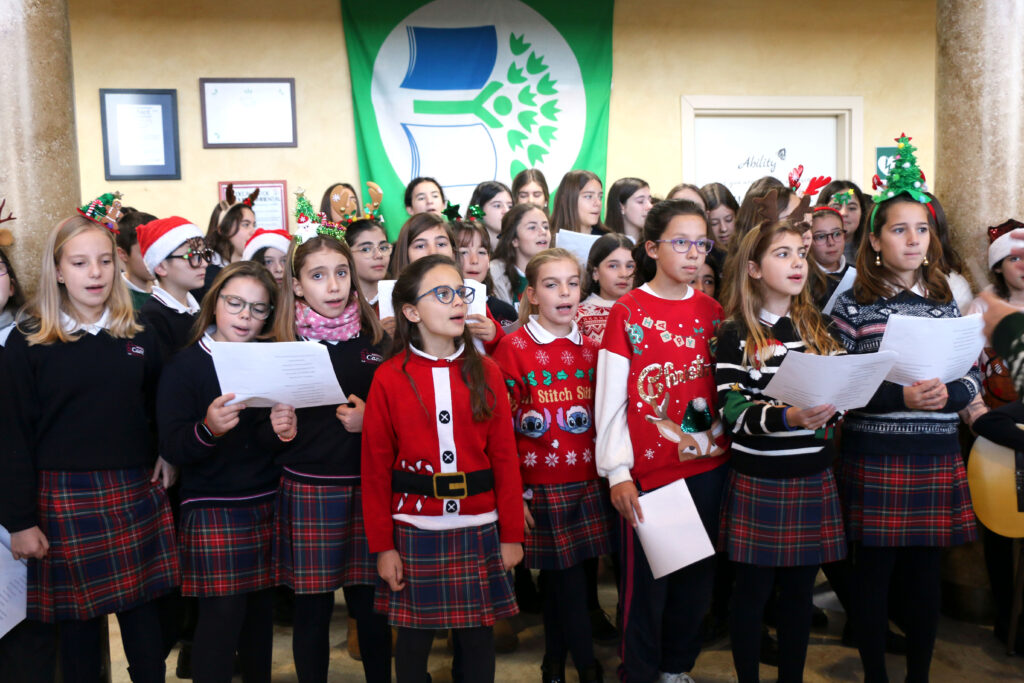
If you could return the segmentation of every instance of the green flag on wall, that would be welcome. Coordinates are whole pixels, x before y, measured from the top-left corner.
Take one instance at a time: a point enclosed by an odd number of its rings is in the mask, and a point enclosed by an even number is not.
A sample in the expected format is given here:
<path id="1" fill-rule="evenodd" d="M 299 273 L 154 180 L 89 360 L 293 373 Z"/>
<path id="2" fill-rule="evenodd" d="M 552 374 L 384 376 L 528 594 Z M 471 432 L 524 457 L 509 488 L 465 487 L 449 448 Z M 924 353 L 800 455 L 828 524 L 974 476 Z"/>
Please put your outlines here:
<path id="1" fill-rule="evenodd" d="M 359 169 L 362 180 L 378 182 L 384 192 L 383 208 L 389 235 L 394 238 L 406 217 L 403 194 L 406 183 L 416 176 L 432 176 L 440 182 L 449 200 L 465 208 L 475 185 L 493 179 L 509 184 L 518 171 L 535 166 L 544 172 L 552 191 L 567 170 L 586 169 L 605 176 L 612 56 L 611 52 L 613 0 L 597 0 L 584 4 L 553 0 L 460 0 L 358 2 L 342 0 L 342 12 L 351 76 Z"/>

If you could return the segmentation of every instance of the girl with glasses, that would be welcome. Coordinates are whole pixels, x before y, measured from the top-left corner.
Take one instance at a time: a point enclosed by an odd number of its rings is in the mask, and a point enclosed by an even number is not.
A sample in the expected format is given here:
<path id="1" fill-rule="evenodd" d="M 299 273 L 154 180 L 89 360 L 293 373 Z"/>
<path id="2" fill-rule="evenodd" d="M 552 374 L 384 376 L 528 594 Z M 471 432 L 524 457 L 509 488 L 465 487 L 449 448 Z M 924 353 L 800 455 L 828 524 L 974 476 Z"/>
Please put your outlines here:
<path id="1" fill-rule="evenodd" d="M 360 219 L 349 225 L 345 233 L 345 240 L 350 248 L 355 268 L 355 283 L 376 314 L 378 311 L 378 283 L 387 277 L 388 267 L 393 251 L 383 227 L 375 221 L 367 219 Z"/>

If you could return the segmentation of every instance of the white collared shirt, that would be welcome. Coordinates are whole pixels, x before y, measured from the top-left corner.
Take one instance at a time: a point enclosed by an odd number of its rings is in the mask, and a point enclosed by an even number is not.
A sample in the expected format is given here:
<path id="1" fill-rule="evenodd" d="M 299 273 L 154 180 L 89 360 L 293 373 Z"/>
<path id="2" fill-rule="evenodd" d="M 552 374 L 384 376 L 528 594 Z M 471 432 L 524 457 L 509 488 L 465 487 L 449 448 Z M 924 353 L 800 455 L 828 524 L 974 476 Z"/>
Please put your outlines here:
<path id="1" fill-rule="evenodd" d="M 162 304 L 178 313 L 194 315 L 198 313 L 200 309 L 200 305 L 190 292 L 186 292 L 186 304 L 183 304 L 169 293 L 158 285 L 154 285 L 152 289 L 152 297 Z"/>
<path id="2" fill-rule="evenodd" d="M 838 267 L 834 270 L 830 270 L 826 268 L 820 263 L 817 264 L 820 269 L 827 274 L 837 274 L 843 271 L 847 264 L 845 255 L 841 254 L 839 263 Z"/>
<path id="3" fill-rule="evenodd" d="M 444 358 L 440 358 L 429 354 L 415 347 L 414 345 L 410 344 L 409 348 L 414 354 L 429 360 L 434 361 L 442 360 L 449 361 L 453 361 L 463 353 L 464 347 L 461 343 L 454 353 Z"/>
<path id="4" fill-rule="evenodd" d="M 131 281 L 123 271 L 121 276 L 129 290 L 138 293 L 147 294 L 151 293 L 141 288 Z"/>
<path id="5" fill-rule="evenodd" d="M 531 336 L 537 343 L 542 345 L 550 343 L 558 339 L 565 338 L 577 345 L 582 345 L 583 341 L 582 334 L 574 320 L 571 324 L 571 329 L 568 335 L 561 337 L 552 333 L 541 325 L 537 315 L 530 315 L 526 327 Z"/>
<path id="6" fill-rule="evenodd" d="M 61 324 L 65 332 L 72 334 L 82 331 L 95 336 L 101 331 L 109 328 L 110 324 L 109 317 L 109 310 L 106 308 L 100 318 L 94 323 L 82 323 L 78 321 L 65 312 L 60 312 L 60 318 Z"/>

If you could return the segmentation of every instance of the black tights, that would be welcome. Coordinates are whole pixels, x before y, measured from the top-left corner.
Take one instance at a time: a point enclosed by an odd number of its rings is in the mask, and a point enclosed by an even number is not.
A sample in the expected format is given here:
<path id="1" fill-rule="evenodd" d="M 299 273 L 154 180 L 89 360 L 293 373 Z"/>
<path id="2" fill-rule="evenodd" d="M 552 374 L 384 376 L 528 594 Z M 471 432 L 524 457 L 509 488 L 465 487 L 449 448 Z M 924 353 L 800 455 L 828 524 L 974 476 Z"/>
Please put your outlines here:
<path id="1" fill-rule="evenodd" d="M 758 681 L 758 673 L 764 608 L 776 585 L 779 589 L 777 617 L 777 627 L 779 650 L 779 682 L 802 681 L 810 630 L 814 582 L 819 566 L 766 567 L 734 562 L 735 574 L 734 602 L 730 618 L 730 630 L 734 665 L 740 682 Z"/>
<path id="2" fill-rule="evenodd" d="M 329 630 L 334 604 L 334 593 L 296 594 L 295 605 L 292 648 L 297 677 L 300 683 L 319 683 L 327 680 L 330 654 Z M 390 632 L 385 615 L 373 613 L 374 586 L 368 585 L 343 587 L 349 615 L 357 621 L 357 631 L 364 674 L 367 683 L 391 683 L 391 643 Z"/>
<path id="3" fill-rule="evenodd" d="M 156 601 L 151 601 L 117 614 L 130 677 L 134 683 L 163 683 L 165 672 L 159 610 Z M 104 616 L 86 621 L 64 621 L 59 623 L 60 639 L 60 651 L 63 679 L 67 683 L 96 683 L 101 673 L 101 635 Z"/>
<path id="4" fill-rule="evenodd" d="M 495 658 L 493 628 L 489 626 L 463 629 L 452 629 L 452 634 L 462 653 L 461 667 L 464 680 L 480 683 L 493 683 L 495 674 Z M 418 629 L 403 627 L 398 629 L 398 635 L 395 648 L 395 666 L 397 683 L 423 683 L 427 680 L 429 655 L 434 641 L 435 631 L 431 629 Z"/>
<path id="5" fill-rule="evenodd" d="M 591 622 L 587 615 L 588 610 L 587 597 L 588 590 L 584 563 L 560 570 L 542 570 L 541 575 L 546 592 L 543 597 L 543 614 L 545 641 L 545 660 L 564 664 L 567 653 L 571 653 L 576 669 L 584 669 L 595 661 L 592 642 Z"/>
<path id="6" fill-rule="evenodd" d="M 229 683 L 232 677 L 235 651 L 239 653 L 243 682 L 248 683 L 270 683 L 273 641 L 273 588 L 244 594 L 216 597 L 199 598 L 198 615 L 192 654 L 193 680 L 197 683 Z"/>
<path id="7" fill-rule="evenodd" d="M 885 645 L 888 626 L 887 602 L 889 597 L 890 579 L 895 573 L 898 580 L 894 588 L 898 591 L 904 605 L 904 628 L 907 640 L 907 683 L 927 682 L 938 625 L 941 593 L 940 582 L 940 567 L 941 547 L 866 547 L 858 544 L 854 549 L 853 594 L 855 598 L 853 614 L 856 621 L 859 647 L 866 683 L 888 682 L 885 661 Z"/>

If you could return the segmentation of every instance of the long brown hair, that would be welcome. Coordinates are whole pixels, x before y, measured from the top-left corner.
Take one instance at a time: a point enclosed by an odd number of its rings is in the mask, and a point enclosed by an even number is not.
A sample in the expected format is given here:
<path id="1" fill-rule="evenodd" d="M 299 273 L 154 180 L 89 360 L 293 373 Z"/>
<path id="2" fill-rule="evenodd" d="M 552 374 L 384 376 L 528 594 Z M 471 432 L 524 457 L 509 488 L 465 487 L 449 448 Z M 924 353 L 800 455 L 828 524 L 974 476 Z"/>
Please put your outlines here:
<path id="1" fill-rule="evenodd" d="M 545 210 L 549 204 L 550 194 L 547 182 L 543 172 L 535 168 L 528 168 L 517 173 L 513 180 L 511 188 L 513 204 L 519 203 L 518 198 L 518 194 L 521 189 L 532 182 L 538 183 L 544 195 Z"/>
<path id="2" fill-rule="evenodd" d="M 631 177 L 617 179 L 609 189 L 606 199 L 605 225 L 611 233 L 625 234 L 623 211 L 623 206 L 630 197 L 642 188 L 649 188 L 649 184 L 642 179 Z"/>
<path id="3" fill-rule="evenodd" d="M 401 273 L 396 282 L 392 296 L 395 312 L 395 331 L 388 357 L 403 356 L 402 370 L 408 379 L 421 406 L 423 402 L 417 386 L 406 370 L 406 366 L 411 356 L 410 345 L 422 349 L 423 345 L 418 325 L 412 322 L 401 312 L 404 305 L 415 305 L 422 282 L 427 273 L 438 267 L 449 267 L 459 272 L 455 262 L 443 255 L 435 254 L 420 259 L 408 265 Z M 461 368 L 461 376 L 469 391 L 474 421 L 481 422 L 490 419 L 496 405 L 496 395 L 487 382 L 482 357 L 476 348 L 468 328 L 464 328 L 461 338 L 463 362 Z"/>
<path id="4" fill-rule="evenodd" d="M 603 190 L 603 184 L 598 176 L 591 171 L 583 170 L 571 170 L 564 175 L 556 191 L 554 205 L 551 210 L 550 222 L 552 235 L 556 235 L 559 230 L 563 229 L 575 232 L 580 232 L 578 202 L 579 196 L 586 184 L 596 180 Z M 600 221 L 593 228 L 598 233 L 607 231 L 604 226 Z"/>
<path id="5" fill-rule="evenodd" d="M 225 263 L 229 263 L 232 255 L 232 247 L 230 239 L 238 232 L 244 211 L 249 210 L 255 216 L 253 209 L 245 203 L 239 203 L 232 206 L 223 213 L 215 227 L 208 231 L 207 238 L 207 244 L 209 248 L 221 256 Z"/>
<path id="6" fill-rule="evenodd" d="M 518 237 L 518 226 L 528 212 L 535 210 L 541 211 L 544 216 L 548 218 L 546 210 L 539 205 L 528 202 L 516 204 L 503 216 L 502 227 L 494 253 L 494 259 L 501 263 L 506 276 L 510 284 L 510 296 L 515 297 L 515 293 L 522 284 L 522 278 L 519 274 L 516 267 L 517 260 L 516 249 L 512 242 Z M 553 234 L 549 222 L 549 235 Z"/>
<path id="7" fill-rule="evenodd" d="M 856 267 L 857 273 L 853 288 L 853 296 L 859 304 L 870 304 L 880 298 L 888 298 L 893 296 L 904 287 L 895 281 L 891 273 L 884 264 L 875 265 L 876 255 L 870 241 L 870 235 L 878 235 L 885 224 L 891 208 L 900 203 L 918 204 L 925 213 L 929 228 L 929 243 L 926 253 L 928 265 L 922 265 L 918 270 L 918 277 L 925 289 L 928 299 L 942 303 L 949 303 L 952 299 L 952 294 L 943 268 L 942 245 L 936 233 L 936 228 L 933 216 L 926 206 L 906 195 L 898 195 L 879 204 L 873 218 L 869 223 L 869 235 L 862 240 L 858 250 Z"/>
<path id="8" fill-rule="evenodd" d="M 99 230 L 109 239 L 111 258 L 117 264 L 116 241 L 112 232 L 81 215 L 76 215 L 63 221 L 50 231 L 43 252 L 39 283 L 36 294 L 25 307 L 19 329 L 26 333 L 26 339 L 30 345 L 74 341 L 75 337 L 66 332 L 61 321 L 61 312 L 77 318 L 64 284 L 57 282 L 57 268 L 65 246 L 70 240 L 88 230 Z M 128 288 L 115 269 L 111 290 L 106 303 L 109 323 L 108 334 L 116 338 L 132 338 L 144 328 L 136 321 Z"/>
<path id="9" fill-rule="evenodd" d="M 258 339 L 269 339 L 275 326 L 277 316 L 281 315 L 281 311 L 277 304 L 277 284 L 270 272 L 263 264 L 252 261 L 238 261 L 224 267 L 217 275 L 203 298 L 200 311 L 192 328 L 188 346 L 202 339 L 209 327 L 215 324 L 217 302 L 223 289 L 229 281 L 237 277 L 247 277 L 257 280 L 267 290 L 269 303 L 272 307 L 272 313 L 263 323 Z"/>
<path id="10" fill-rule="evenodd" d="M 279 303 L 280 313 L 276 316 L 272 334 L 273 341 L 294 341 L 298 336 L 295 324 L 295 304 L 294 283 L 299 276 L 306 261 L 310 256 L 321 251 L 333 251 L 342 255 L 349 268 L 350 289 L 349 300 L 346 305 L 355 297 L 360 313 L 360 334 L 369 334 L 374 345 L 380 343 L 384 336 L 384 331 L 377 316 L 361 292 L 351 251 L 347 243 L 329 236 L 317 236 L 298 245 L 293 239 L 286 258 L 285 276 L 279 291 Z"/>
<path id="11" fill-rule="evenodd" d="M 525 278 L 528 286 L 536 289 L 541 268 L 545 265 L 559 261 L 568 261 L 577 267 L 581 282 L 581 299 L 583 291 L 582 285 L 583 275 L 582 269 L 577 258 L 568 250 L 560 248 L 549 248 L 532 257 L 525 270 Z M 524 325 L 529 321 L 530 315 L 538 315 L 539 307 L 528 300 L 524 293 L 519 310 L 519 322 Z"/>
<path id="12" fill-rule="evenodd" d="M 482 221 L 476 220 L 472 221 L 457 219 L 451 223 L 456 241 L 454 251 L 458 262 L 458 251 L 462 248 L 471 248 L 474 235 L 478 235 L 482 246 L 487 252 L 489 261 L 494 258 L 490 243 L 490 237 Z M 493 293 L 494 289 L 493 281 L 488 268 L 483 279 L 488 291 Z"/>
<path id="13" fill-rule="evenodd" d="M 748 263 L 761 264 L 772 244 L 781 235 L 790 234 L 802 239 L 802 231 L 786 218 L 774 223 L 762 223 L 744 235 L 735 254 L 733 280 L 724 306 L 727 318 L 735 324 L 741 337 L 746 337 L 742 363 L 747 366 L 760 367 L 772 356 L 771 343 L 773 339 L 770 328 L 760 323 L 760 312 L 763 306 L 763 281 L 752 278 L 748 270 Z M 839 345 L 831 335 L 824 320 L 813 301 L 809 287 L 805 284 L 800 293 L 792 298 L 789 315 L 799 336 L 807 346 L 809 352 L 823 355 L 839 351 Z M 806 265 L 807 269 L 818 267 L 812 261 Z"/>
<path id="14" fill-rule="evenodd" d="M 455 242 L 451 227 L 441 214 L 430 212 L 421 212 L 413 215 L 404 223 L 395 242 L 388 271 L 389 278 L 397 279 L 401 273 L 410 263 L 408 251 L 413 241 L 423 233 L 437 227 L 443 227 L 449 239 L 453 254 L 455 253 Z"/>

